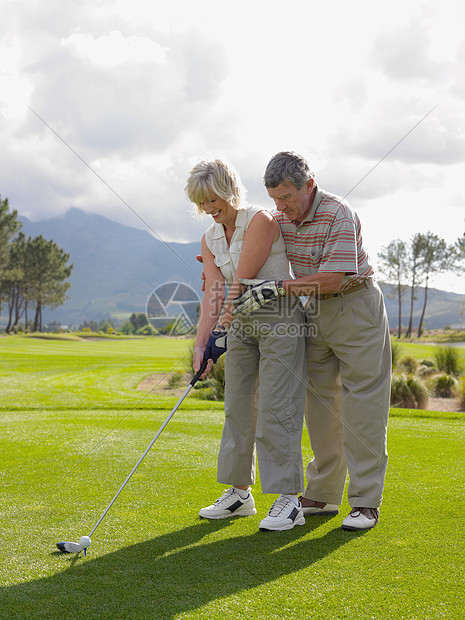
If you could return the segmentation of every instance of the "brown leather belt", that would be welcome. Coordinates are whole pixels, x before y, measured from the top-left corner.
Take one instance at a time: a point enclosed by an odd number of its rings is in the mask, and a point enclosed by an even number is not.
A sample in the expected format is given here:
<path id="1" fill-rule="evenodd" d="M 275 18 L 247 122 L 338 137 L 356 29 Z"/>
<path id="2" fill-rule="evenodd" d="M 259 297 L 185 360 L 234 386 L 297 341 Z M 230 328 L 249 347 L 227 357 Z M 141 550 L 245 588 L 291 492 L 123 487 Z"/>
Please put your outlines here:
<path id="1" fill-rule="evenodd" d="M 365 281 L 359 284 L 355 285 L 347 290 L 338 292 L 318 295 L 315 297 L 319 300 L 323 300 L 335 298 L 342 297 L 369 287 L 369 280 L 365 280 Z"/>

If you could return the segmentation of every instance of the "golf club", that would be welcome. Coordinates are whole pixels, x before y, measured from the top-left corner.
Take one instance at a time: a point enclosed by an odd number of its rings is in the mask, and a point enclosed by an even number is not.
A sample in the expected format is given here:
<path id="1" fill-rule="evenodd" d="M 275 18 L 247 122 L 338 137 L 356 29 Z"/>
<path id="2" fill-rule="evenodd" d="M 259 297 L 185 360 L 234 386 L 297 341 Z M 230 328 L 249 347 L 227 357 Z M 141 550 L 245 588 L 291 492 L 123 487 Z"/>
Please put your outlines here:
<path id="1" fill-rule="evenodd" d="M 67 541 L 56 543 L 57 548 L 64 553 L 79 553 L 84 550 L 85 556 L 87 549 L 91 544 L 91 537 L 114 503 L 132 476 L 177 410 L 194 385 L 200 378 L 207 366 L 208 360 L 204 359 L 199 370 L 194 376 L 173 409 L 165 420 L 160 428 L 119 489 L 112 499 L 107 507 L 99 519 L 90 532 L 88 536 L 81 536 L 79 543 Z"/>

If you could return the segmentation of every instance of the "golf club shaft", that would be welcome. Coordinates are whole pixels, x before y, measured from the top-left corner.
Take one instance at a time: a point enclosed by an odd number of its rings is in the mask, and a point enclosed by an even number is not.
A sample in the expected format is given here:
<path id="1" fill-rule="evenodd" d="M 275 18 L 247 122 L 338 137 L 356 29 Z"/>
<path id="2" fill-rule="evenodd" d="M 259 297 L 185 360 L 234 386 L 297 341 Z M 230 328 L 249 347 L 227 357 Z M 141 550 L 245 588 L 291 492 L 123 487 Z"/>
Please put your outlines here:
<path id="1" fill-rule="evenodd" d="M 134 473 L 162 432 L 181 404 L 194 385 L 202 375 L 207 365 L 207 360 L 204 360 L 198 372 L 194 376 L 189 385 L 184 392 L 169 415 L 164 422 L 152 440 L 119 489 L 97 522 L 89 533 L 89 537 L 91 537 L 118 497 Z"/>

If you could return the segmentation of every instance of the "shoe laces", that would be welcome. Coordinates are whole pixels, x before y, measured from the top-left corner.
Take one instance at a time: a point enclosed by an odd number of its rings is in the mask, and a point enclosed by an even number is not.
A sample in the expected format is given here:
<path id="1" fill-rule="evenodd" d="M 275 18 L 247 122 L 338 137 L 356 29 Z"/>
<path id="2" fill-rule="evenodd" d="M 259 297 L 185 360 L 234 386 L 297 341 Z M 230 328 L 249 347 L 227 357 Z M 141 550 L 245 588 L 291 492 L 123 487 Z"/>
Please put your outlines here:
<path id="1" fill-rule="evenodd" d="M 357 512 L 362 514 L 369 519 L 375 519 L 377 522 L 379 519 L 379 510 L 375 508 L 359 507 L 357 507 L 352 509 L 350 514 L 355 517 Z"/>
<path id="2" fill-rule="evenodd" d="M 276 517 L 280 515 L 282 511 L 286 509 L 291 502 L 288 498 L 280 496 L 277 500 L 275 500 L 270 509 L 269 514 L 270 517 Z"/>
<path id="3" fill-rule="evenodd" d="M 222 496 L 215 500 L 214 505 L 216 506 L 220 504 L 230 497 L 235 491 L 234 490 L 232 487 L 223 492 Z"/>

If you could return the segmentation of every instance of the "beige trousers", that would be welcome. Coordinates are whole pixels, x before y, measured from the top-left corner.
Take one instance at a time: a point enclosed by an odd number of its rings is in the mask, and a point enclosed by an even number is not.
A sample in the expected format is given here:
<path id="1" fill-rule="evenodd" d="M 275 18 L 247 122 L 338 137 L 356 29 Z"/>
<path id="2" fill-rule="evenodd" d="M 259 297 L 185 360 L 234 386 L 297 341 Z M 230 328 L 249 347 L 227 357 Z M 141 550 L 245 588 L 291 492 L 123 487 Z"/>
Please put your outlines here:
<path id="1" fill-rule="evenodd" d="M 301 442 L 306 394 L 305 318 L 299 300 L 282 298 L 268 304 L 259 313 L 253 313 L 236 321 L 228 336 L 228 347 L 225 363 L 225 421 L 218 459 L 218 482 L 233 485 L 246 485 L 255 483 L 255 444 L 257 453 L 262 491 L 266 493 L 300 493 L 304 487 Z M 258 383 L 258 403 L 255 401 Z"/>
<path id="2" fill-rule="evenodd" d="M 306 470 L 307 484 L 304 496 L 315 501 L 337 504 L 341 503 L 348 469 L 349 474 L 348 499 L 351 507 L 380 507 L 387 462 L 386 438 L 390 398 L 391 368 L 391 353 L 388 323 L 382 294 L 377 284 L 369 281 L 367 288 L 345 296 L 320 301 L 316 316 L 307 316 L 310 331 L 307 340 L 308 380 L 306 422 L 314 455 Z"/>

